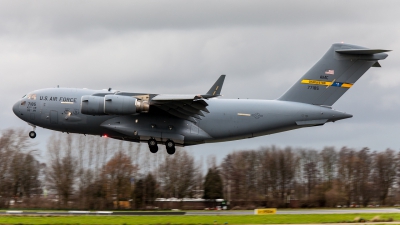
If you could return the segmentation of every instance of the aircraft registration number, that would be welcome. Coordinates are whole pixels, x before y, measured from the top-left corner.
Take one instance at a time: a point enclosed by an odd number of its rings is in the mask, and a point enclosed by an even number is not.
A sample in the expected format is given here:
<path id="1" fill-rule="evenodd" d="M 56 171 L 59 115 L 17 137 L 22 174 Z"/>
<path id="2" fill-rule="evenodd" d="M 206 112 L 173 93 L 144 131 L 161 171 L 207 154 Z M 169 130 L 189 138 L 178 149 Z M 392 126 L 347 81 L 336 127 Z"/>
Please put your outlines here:
<path id="1" fill-rule="evenodd" d="M 319 87 L 317 86 L 308 86 L 308 89 L 311 90 L 319 90 Z"/>

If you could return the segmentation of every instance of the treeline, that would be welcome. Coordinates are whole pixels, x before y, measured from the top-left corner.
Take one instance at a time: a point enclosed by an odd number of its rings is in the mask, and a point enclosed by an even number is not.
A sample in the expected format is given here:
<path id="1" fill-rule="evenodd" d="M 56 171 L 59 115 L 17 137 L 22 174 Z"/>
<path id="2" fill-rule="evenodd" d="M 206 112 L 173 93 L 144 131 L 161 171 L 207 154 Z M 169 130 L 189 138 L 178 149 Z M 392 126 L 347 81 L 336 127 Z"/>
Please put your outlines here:
<path id="1" fill-rule="evenodd" d="M 2 132 L 0 139 L 0 208 L 9 207 L 11 202 L 16 207 L 65 208 L 92 209 L 109 209 L 126 207 L 126 201 L 133 208 L 145 208 L 157 198 L 167 198 L 200 197 L 196 190 L 202 190 L 203 175 L 200 161 L 196 162 L 193 156 L 180 148 L 172 157 L 164 151 L 152 155 L 145 145 L 92 136 L 77 135 L 54 132 L 48 141 L 46 150 L 41 157 L 32 140 L 26 135 L 28 131 L 10 129 Z"/>
<path id="2" fill-rule="evenodd" d="M 268 147 L 257 150 L 238 151 L 227 155 L 219 164 L 213 156 L 207 158 L 206 163 L 179 147 L 174 155 L 168 155 L 164 150 L 152 155 L 146 145 L 92 136 L 65 134 L 56 131 L 48 140 L 46 151 L 39 151 L 27 134 L 26 130 L 9 129 L 2 132 L 0 138 L 0 208 L 14 207 L 63 208 L 88 209 L 94 210 L 120 208 L 130 208 L 143 209 L 154 208 L 156 198 L 203 198 L 212 200 L 222 198 L 228 201 L 230 208 L 279 207 L 335 207 L 339 205 L 393 205 L 398 203 L 400 175 L 400 152 L 388 149 L 380 152 L 363 149 L 353 149 L 344 147 L 339 150 L 327 147 L 321 150 Z M 203 168 L 207 163 L 207 173 Z"/>
<path id="3" fill-rule="evenodd" d="M 338 151 L 333 148 L 327 147 L 319 151 L 310 149 L 293 149 L 289 147 L 282 149 L 274 147 L 268 147 L 259 150 L 241 151 L 230 154 L 224 159 L 220 167 L 224 182 L 224 192 L 228 199 L 239 205 L 243 202 L 247 204 L 284 207 L 289 207 L 295 205 L 299 207 L 326 207 L 347 206 L 392 205 L 397 203 L 399 199 L 399 190 L 400 172 L 399 168 L 400 158 L 400 152 L 389 149 L 379 152 L 365 148 L 358 150 L 344 147 Z"/>

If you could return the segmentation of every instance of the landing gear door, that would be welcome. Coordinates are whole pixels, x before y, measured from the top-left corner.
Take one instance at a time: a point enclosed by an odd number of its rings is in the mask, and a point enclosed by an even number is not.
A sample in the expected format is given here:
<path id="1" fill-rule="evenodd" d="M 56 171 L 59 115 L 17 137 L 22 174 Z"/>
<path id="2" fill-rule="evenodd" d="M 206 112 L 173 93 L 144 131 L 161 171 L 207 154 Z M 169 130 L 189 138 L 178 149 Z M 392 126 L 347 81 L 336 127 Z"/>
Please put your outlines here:
<path id="1" fill-rule="evenodd" d="M 175 144 L 183 145 L 184 143 L 184 136 L 179 134 L 171 133 L 162 133 L 162 137 L 163 141 L 166 141 L 170 139 L 171 140 L 175 142 Z"/>
<path id="2" fill-rule="evenodd" d="M 150 139 L 153 138 L 157 141 L 162 141 L 161 136 L 161 132 L 150 131 L 146 131 L 140 130 L 142 131 L 138 131 L 137 135 L 141 136 L 140 137 L 140 140 L 144 142 L 146 142 Z"/>

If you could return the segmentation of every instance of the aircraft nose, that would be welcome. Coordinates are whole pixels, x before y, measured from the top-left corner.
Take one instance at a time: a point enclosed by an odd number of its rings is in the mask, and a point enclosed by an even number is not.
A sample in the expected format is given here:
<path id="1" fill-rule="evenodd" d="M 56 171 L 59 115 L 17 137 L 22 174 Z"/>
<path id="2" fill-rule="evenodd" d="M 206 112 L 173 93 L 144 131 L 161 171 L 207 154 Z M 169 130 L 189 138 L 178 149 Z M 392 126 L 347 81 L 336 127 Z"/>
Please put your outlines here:
<path id="1" fill-rule="evenodd" d="M 13 108 L 12 108 L 15 115 L 19 116 L 19 109 L 20 101 L 17 101 L 13 106 Z"/>

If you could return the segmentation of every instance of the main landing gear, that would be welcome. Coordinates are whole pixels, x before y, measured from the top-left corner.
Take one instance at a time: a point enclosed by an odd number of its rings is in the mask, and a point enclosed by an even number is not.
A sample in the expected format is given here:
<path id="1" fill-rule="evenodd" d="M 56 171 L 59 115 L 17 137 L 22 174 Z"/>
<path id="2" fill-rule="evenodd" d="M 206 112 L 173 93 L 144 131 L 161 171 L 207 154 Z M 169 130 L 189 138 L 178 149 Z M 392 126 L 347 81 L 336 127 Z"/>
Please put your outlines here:
<path id="1" fill-rule="evenodd" d="M 165 143 L 166 149 L 168 154 L 172 155 L 174 154 L 176 149 L 175 148 L 175 143 L 171 140 L 167 140 Z M 148 144 L 150 151 L 150 152 L 155 153 L 158 151 L 158 147 L 157 142 L 154 138 L 152 138 L 148 140 Z"/>
<path id="2" fill-rule="evenodd" d="M 148 145 L 151 153 L 156 153 L 158 151 L 158 147 L 157 142 L 154 138 L 148 140 Z"/>
<path id="3" fill-rule="evenodd" d="M 166 145 L 166 149 L 168 154 L 173 155 L 175 152 L 175 143 L 171 140 L 167 140 L 165 144 Z"/>

